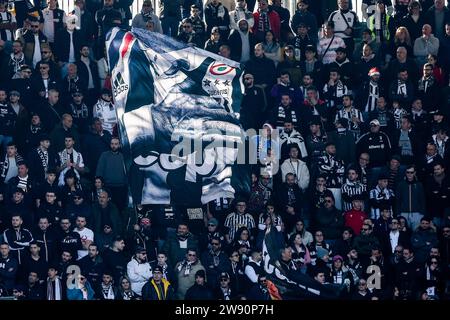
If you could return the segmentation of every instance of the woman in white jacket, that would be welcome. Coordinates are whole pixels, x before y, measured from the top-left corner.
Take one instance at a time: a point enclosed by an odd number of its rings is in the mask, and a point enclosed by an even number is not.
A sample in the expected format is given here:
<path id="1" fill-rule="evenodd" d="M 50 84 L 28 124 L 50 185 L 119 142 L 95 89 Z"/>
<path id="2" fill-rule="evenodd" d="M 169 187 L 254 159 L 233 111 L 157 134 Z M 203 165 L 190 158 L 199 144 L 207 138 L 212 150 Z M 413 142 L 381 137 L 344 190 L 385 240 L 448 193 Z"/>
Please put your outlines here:
<path id="1" fill-rule="evenodd" d="M 295 177 L 297 183 L 300 189 L 304 191 L 308 188 L 310 179 L 309 171 L 306 163 L 298 159 L 299 152 L 299 148 L 296 144 L 292 144 L 289 148 L 289 154 L 290 158 L 285 160 L 281 166 L 282 180 L 284 182 L 288 173 L 293 173 Z"/>

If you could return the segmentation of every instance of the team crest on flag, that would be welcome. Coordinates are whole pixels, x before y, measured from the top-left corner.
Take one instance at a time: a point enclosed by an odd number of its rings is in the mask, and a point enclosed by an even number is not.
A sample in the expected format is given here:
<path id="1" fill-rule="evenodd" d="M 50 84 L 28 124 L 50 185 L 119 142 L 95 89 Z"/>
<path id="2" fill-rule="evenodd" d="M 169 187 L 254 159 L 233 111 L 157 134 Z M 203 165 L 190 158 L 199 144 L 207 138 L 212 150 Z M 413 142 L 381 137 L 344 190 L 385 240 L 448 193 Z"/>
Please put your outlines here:
<path id="1" fill-rule="evenodd" d="M 174 204 L 190 206 L 208 202 L 221 197 L 233 197 L 236 190 L 231 183 L 233 168 L 238 155 L 238 149 L 243 143 L 244 135 L 237 116 L 242 96 L 242 89 L 240 64 L 200 49 L 188 46 L 164 35 L 134 28 L 131 32 L 114 27 L 107 36 L 106 45 L 112 78 L 113 94 L 119 121 L 119 130 L 127 163 L 131 189 L 134 203 L 151 204 Z"/>

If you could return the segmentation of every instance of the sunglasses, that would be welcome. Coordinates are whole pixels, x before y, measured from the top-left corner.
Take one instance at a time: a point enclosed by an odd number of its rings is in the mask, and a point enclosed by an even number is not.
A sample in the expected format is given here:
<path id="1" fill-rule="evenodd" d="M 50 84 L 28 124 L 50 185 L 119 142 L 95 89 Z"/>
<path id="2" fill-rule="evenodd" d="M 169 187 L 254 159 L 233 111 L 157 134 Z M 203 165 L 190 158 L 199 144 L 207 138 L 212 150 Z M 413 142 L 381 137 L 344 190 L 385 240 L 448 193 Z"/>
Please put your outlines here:
<path id="1" fill-rule="evenodd" d="M 215 226 L 217 225 L 214 224 L 208 224 L 208 227 Z"/>
<path id="2" fill-rule="evenodd" d="M 188 256 L 192 257 L 196 257 L 196 254 L 188 254 Z"/>
<path id="3" fill-rule="evenodd" d="M 31 25 L 31 28 L 38 29 L 39 27 L 39 25 Z"/>
<path id="4" fill-rule="evenodd" d="M 369 231 L 369 229 L 367 228 L 363 228 L 362 231 Z"/>
<path id="5" fill-rule="evenodd" d="M 49 51 L 41 51 L 41 54 L 48 54 L 51 52 Z"/>
<path id="6" fill-rule="evenodd" d="M 229 280 L 227 278 L 224 278 L 220 279 L 220 282 L 226 282 Z"/>
<path id="7" fill-rule="evenodd" d="M 406 174 L 413 174 L 416 172 L 414 171 L 406 171 Z"/>
<path id="8" fill-rule="evenodd" d="M 72 198 L 74 198 L 74 200 L 79 200 L 82 198 L 80 196 L 76 196 Z"/>
<path id="9" fill-rule="evenodd" d="M 219 246 L 221 244 L 217 243 L 210 243 L 214 246 Z"/>

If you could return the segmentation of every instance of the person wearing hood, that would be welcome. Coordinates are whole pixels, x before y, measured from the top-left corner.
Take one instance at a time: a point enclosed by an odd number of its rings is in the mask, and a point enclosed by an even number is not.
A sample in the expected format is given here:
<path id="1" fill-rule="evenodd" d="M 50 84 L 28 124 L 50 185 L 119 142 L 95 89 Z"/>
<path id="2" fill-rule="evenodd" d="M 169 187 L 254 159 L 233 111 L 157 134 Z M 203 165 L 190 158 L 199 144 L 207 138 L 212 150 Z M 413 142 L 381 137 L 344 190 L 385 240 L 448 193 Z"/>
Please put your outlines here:
<path id="1" fill-rule="evenodd" d="M 308 11 L 309 5 L 310 0 L 298 0 L 297 2 L 295 14 L 292 17 L 290 25 L 292 30 L 297 30 L 300 24 L 304 24 L 307 28 L 308 36 L 316 43 L 318 39 L 318 28 L 317 19 L 314 14 Z"/>
<path id="2" fill-rule="evenodd" d="M 59 65 L 62 69 L 62 78 L 64 78 L 67 73 L 67 63 L 75 63 L 80 57 L 80 52 L 82 44 L 85 39 L 83 39 L 83 34 L 80 30 L 75 27 L 78 21 L 78 17 L 74 15 L 71 15 L 66 18 L 66 27 L 59 30 L 55 35 L 55 39 L 54 54 L 58 59 Z"/>
<path id="3" fill-rule="evenodd" d="M 239 30 L 239 22 L 243 19 L 247 21 L 249 29 L 253 28 L 254 24 L 254 22 L 253 13 L 247 9 L 247 4 L 246 0 L 236 0 L 236 6 L 235 10 L 229 12 L 230 18 L 230 29 L 233 30 Z"/>
<path id="4" fill-rule="evenodd" d="M 340 118 L 335 121 L 335 130 L 328 133 L 328 137 L 329 141 L 334 143 L 336 147 L 336 154 L 338 158 L 343 160 L 344 164 L 348 165 L 352 163 L 356 157 L 355 152 L 355 140 L 354 135 L 348 128 L 348 119 L 344 118 Z"/>
<path id="5" fill-rule="evenodd" d="M 254 53 L 252 49 L 256 46 L 256 41 L 253 34 L 249 32 L 249 25 L 248 21 L 244 19 L 240 19 L 237 24 L 239 28 L 233 29 L 228 39 L 228 41 L 231 51 L 231 59 L 244 64 L 254 57 Z"/>

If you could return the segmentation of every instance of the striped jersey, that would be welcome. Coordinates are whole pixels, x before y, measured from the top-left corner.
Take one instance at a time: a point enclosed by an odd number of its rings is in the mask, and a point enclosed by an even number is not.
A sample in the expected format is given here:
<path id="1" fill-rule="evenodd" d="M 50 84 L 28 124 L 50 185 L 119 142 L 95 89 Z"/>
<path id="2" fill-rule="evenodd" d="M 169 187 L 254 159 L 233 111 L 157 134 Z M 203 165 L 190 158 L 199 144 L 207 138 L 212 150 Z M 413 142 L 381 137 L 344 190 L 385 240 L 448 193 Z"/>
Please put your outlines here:
<path id="1" fill-rule="evenodd" d="M 237 231 L 242 227 L 246 227 L 250 230 L 255 228 L 256 226 L 254 219 L 249 213 L 240 214 L 233 212 L 227 216 L 225 222 L 224 221 L 224 226 L 229 229 L 228 233 L 231 241 L 234 241 L 234 238 Z"/>

